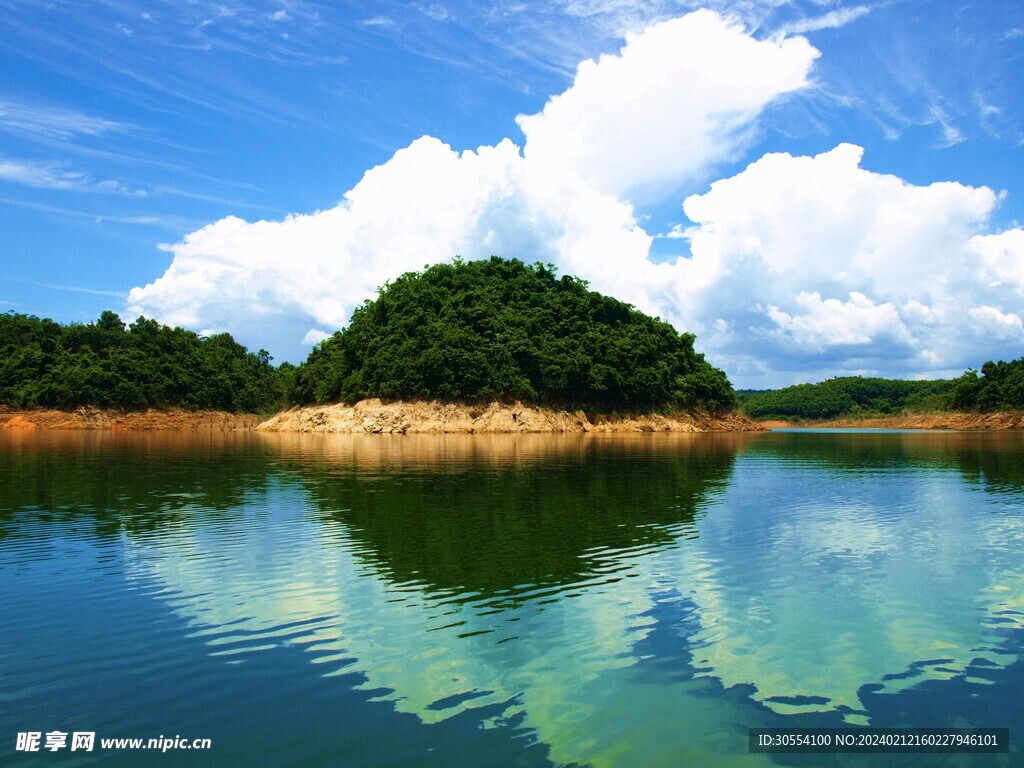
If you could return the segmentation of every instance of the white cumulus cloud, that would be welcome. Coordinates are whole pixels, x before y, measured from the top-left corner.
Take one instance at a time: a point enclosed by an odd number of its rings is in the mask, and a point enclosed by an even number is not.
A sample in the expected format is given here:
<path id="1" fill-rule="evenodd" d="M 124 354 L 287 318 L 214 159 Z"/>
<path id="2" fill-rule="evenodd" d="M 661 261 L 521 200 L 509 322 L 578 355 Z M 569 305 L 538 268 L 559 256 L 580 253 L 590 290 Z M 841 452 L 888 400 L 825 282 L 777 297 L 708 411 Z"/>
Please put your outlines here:
<path id="1" fill-rule="evenodd" d="M 905 376 L 947 375 L 990 359 L 1024 355 L 1024 231 L 991 232 L 989 221 L 1002 196 L 990 189 L 949 182 L 920 185 L 862 168 L 863 149 L 847 143 L 812 157 L 772 152 L 682 203 L 691 224 L 671 233 L 681 253 L 657 264 L 649 258 L 654 237 L 639 221 L 630 200 L 666 194 L 747 148 L 765 107 L 806 86 L 818 52 L 802 38 L 758 40 L 711 11 L 699 11 L 629 37 L 620 54 L 582 63 L 573 84 L 535 115 L 517 118 L 527 140 L 521 148 L 510 140 L 460 153 L 436 138 L 423 136 L 365 175 L 332 209 L 272 221 L 219 220 L 167 247 L 173 260 L 163 276 L 130 292 L 127 311 L 194 328 L 231 331 L 244 343 L 296 361 L 317 341 L 346 323 L 353 309 L 391 277 L 458 255 L 471 259 L 496 255 L 554 263 L 607 292 L 696 334 L 701 348 L 741 386 L 772 386 L 856 371 Z"/>
<path id="2" fill-rule="evenodd" d="M 571 88 L 550 100 L 541 114 L 519 118 L 527 139 L 523 150 L 510 140 L 460 153 L 435 138 L 423 137 L 367 173 L 336 207 L 312 214 L 250 223 L 228 216 L 166 247 L 174 257 L 165 275 L 130 292 L 128 311 L 195 328 L 230 330 L 246 343 L 264 346 L 293 358 L 301 357 L 300 342 L 345 325 L 352 310 L 390 277 L 460 254 L 467 259 L 497 255 L 556 262 L 653 311 L 645 281 L 656 278 L 647 256 L 651 241 L 622 195 L 633 188 L 690 179 L 744 146 L 761 110 L 773 99 L 803 86 L 817 52 L 802 39 L 757 41 L 737 26 L 706 10 L 660 24 L 630 38 L 619 55 L 583 63 Z"/>
<path id="3" fill-rule="evenodd" d="M 986 282 L 989 287 L 996 289 L 1000 288 L 1024 295 L 1024 230 L 1013 229 L 999 234 L 977 236 L 969 242 L 968 247 L 971 254 L 977 259 L 978 279 Z"/>
<path id="4" fill-rule="evenodd" d="M 861 369 L 899 375 L 960 370 L 993 357 L 1021 356 L 1024 338 L 1014 320 L 1024 307 L 1024 232 L 983 233 L 1001 197 L 991 190 L 944 181 L 921 187 L 861 168 L 862 148 L 845 144 L 811 158 L 779 153 L 766 155 L 735 176 L 714 183 L 706 194 L 688 197 L 683 208 L 694 224 L 688 231 L 693 258 L 679 260 L 671 270 L 678 317 L 686 325 L 712 334 L 712 348 L 747 377 L 768 370 L 810 373 L 811 378 Z"/>
<path id="5" fill-rule="evenodd" d="M 901 321 L 896 307 L 890 302 L 878 304 L 859 292 L 853 291 L 846 302 L 834 298 L 824 299 L 817 293 L 800 292 L 794 302 L 801 312 L 794 317 L 775 306 L 769 307 L 768 317 L 778 326 L 773 335 L 802 349 L 809 348 L 820 353 L 834 347 L 876 344 L 883 337 L 909 344 L 914 342 L 907 328 Z"/>
<path id="6" fill-rule="evenodd" d="M 975 331 L 981 332 L 994 341 L 1015 342 L 1019 344 L 1024 335 L 1024 321 L 1016 314 L 1003 312 L 994 307 L 984 305 L 969 309 L 969 315 L 975 326 Z"/>
<path id="7" fill-rule="evenodd" d="M 570 172 L 598 191 L 622 195 L 649 185 L 674 187 L 705 172 L 710 165 L 731 158 L 746 145 L 759 113 L 778 95 L 805 86 L 809 68 L 817 53 L 804 38 L 789 38 L 773 44 L 755 40 L 711 11 L 700 11 L 650 27 L 642 34 L 630 37 L 619 55 L 609 55 L 580 64 L 573 86 L 549 101 L 541 113 L 516 119 L 527 139 L 525 158 L 559 174 Z"/>

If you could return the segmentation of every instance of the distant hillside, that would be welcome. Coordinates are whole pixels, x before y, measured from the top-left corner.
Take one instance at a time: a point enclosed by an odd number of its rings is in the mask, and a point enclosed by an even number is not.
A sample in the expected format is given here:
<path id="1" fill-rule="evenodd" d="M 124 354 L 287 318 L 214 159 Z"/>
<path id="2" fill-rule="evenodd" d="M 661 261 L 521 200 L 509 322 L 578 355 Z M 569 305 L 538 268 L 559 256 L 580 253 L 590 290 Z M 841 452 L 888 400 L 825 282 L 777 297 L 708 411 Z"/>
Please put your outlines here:
<path id="1" fill-rule="evenodd" d="M 83 405 L 105 408 L 141 409 L 149 407 L 220 410 L 234 412 L 259 413 L 276 409 L 283 401 L 282 371 L 273 367 L 265 350 L 253 355 L 226 333 L 205 338 L 181 328 L 171 328 L 141 316 L 127 328 L 115 312 L 105 311 L 95 323 L 62 325 L 51 320 L 10 312 L 0 315 L 0 404 L 15 408 L 48 407 L 68 410 Z"/>
<path id="2" fill-rule="evenodd" d="M 954 380 L 921 380 L 913 381 L 858 377 L 836 378 L 814 384 L 802 384 L 775 390 L 741 390 L 736 393 L 741 406 L 752 417 L 762 419 L 831 419 L 841 417 L 876 417 L 911 412 L 932 412 L 955 411 L 974 413 L 1024 410 L 1024 358 L 1009 362 L 986 362 L 979 371 L 970 370 Z"/>
<path id="3" fill-rule="evenodd" d="M 897 414 L 904 410 L 942 410 L 950 407 L 953 380 L 937 380 L 915 381 L 857 377 L 841 377 L 814 384 L 802 384 L 775 390 L 738 392 L 740 406 L 753 418 L 804 419 L 826 419 L 844 416 Z"/>
<path id="4" fill-rule="evenodd" d="M 294 398 L 299 403 L 352 402 L 365 398 L 486 400 L 515 399 L 541 404 L 626 408 L 672 407 L 724 410 L 734 407 L 734 392 L 725 375 L 694 351 L 694 338 L 615 299 L 588 290 L 586 282 L 570 276 L 556 277 L 553 267 L 494 257 L 486 260 L 434 265 L 422 272 L 405 274 L 380 289 L 378 297 L 355 310 L 349 326 L 320 344 L 296 373 Z"/>

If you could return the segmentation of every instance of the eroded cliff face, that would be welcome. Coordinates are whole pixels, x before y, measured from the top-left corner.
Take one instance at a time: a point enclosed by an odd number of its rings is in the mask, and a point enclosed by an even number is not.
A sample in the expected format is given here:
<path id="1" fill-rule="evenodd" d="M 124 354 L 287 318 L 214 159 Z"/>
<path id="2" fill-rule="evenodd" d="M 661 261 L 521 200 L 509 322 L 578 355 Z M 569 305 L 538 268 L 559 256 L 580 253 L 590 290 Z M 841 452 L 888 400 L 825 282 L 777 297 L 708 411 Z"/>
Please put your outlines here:
<path id="1" fill-rule="evenodd" d="M 702 413 L 665 415 L 657 414 L 636 415 L 611 418 L 596 414 L 592 420 L 582 411 L 548 410 L 520 403 L 506 404 L 495 402 L 485 405 L 473 405 L 436 401 L 417 401 L 385 403 L 373 397 L 354 404 L 299 407 L 278 414 L 256 427 L 261 431 L 312 432 L 419 433 L 637 432 L 671 431 L 680 432 L 741 431 L 763 431 L 767 429 L 748 418 L 731 414 L 721 416 Z"/>
<path id="2" fill-rule="evenodd" d="M 254 429 L 263 418 L 253 414 L 235 414 L 219 411 L 150 410 L 135 412 L 125 412 L 83 407 L 70 412 L 42 409 L 0 411 L 0 429 L 28 431 L 39 430 L 98 430 L 129 431 L 164 430 L 184 431 L 206 429 L 223 430 Z"/>

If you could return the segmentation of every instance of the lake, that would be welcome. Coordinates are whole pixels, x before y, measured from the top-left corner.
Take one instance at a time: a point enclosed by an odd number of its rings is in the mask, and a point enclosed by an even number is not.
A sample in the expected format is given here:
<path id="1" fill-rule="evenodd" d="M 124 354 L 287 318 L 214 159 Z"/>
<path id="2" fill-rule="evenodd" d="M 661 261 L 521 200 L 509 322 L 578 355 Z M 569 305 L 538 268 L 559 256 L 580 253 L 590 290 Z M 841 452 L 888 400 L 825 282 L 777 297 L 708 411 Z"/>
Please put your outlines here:
<path id="1" fill-rule="evenodd" d="M 0 762 L 6 765 L 221 766 L 595 766 L 1020 766 L 1024 731 L 1024 434 L 822 431 L 745 434 L 415 436 L 224 433 L 0 432 Z M 748 727 L 880 726 L 1009 726 L 1012 752 L 1000 755 L 748 755 Z M 209 750 L 102 748 L 101 738 L 210 739 Z M 94 750 L 44 749 L 47 732 L 95 733 Z M 17 733 L 42 733 L 40 753 L 16 749 Z"/>

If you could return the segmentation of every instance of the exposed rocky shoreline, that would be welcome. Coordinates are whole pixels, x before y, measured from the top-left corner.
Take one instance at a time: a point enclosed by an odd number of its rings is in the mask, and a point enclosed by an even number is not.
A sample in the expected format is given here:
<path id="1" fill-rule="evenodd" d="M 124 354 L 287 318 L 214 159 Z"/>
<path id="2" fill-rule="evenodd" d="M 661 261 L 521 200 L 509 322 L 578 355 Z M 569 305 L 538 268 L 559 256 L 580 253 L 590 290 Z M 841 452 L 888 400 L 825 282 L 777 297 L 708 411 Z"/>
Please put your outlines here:
<path id="1" fill-rule="evenodd" d="M 236 414 L 220 411 L 186 411 L 178 409 L 165 410 L 127 411 L 82 407 L 72 411 L 61 411 L 45 409 L 11 410 L 0 410 L 0 429 L 18 431 L 53 430 L 97 430 L 130 431 L 171 430 L 177 431 L 204 430 L 253 430 L 264 418 L 254 414 Z"/>
<path id="2" fill-rule="evenodd" d="M 0 429 L 16 431 L 51 430 L 172 431 L 211 430 L 256 430 L 270 432 L 417 433 L 456 433 L 717 432 L 764 431 L 771 428 L 861 428 L 979 431 L 990 430 L 1024 430 L 1024 413 L 971 414 L 967 413 L 930 414 L 864 419 L 838 419 L 820 422 L 756 421 L 740 414 L 677 413 L 665 415 L 660 413 L 614 415 L 588 414 L 583 411 L 551 410 L 520 403 L 476 405 L 436 401 L 386 402 L 373 398 L 351 405 L 299 406 L 267 418 L 254 414 L 234 414 L 222 411 L 147 410 L 134 412 L 84 407 L 69 412 L 45 409 L 9 410 L 0 406 Z"/>
<path id="3" fill-rule="evenodd" d="M 583 411 L 550 410 L 519 403 L 507 404 L 495 402 L 485 405 L 472 405 L 438 401 L 384 402 L 373 397 L 354 404 L 299 407 L 280 413 L 259 425 L 257 430 L 272 432 L 431 433 L 562 433 L 585 432 L 698 432 L 763 431 L 767 429 L 747 417 L 734 414 L 717 415 L 704 413 L 639 414 L 610 417 L 602 414 L 588 415 Z"/>
<path id="4" fill-rule="evenodd" d="M 295 407 L 267 419 L 255 414 L 236 414 L 220 411 L 150 410 L 135 412 L 84 407 L 71 411 L 43 409 L 11 410 L 0 409 L 0 429 L 14 431 L 59 430 L 100 430 L 123 431 L 257 430 L 270 432 L 427 433 L 567 433 L 590 432 L 726 432 L 767 430 L 751 419 L 733 414 L 716 415 L 704 413 L 636 414 L 611 417 L 593 413 L 593 421 L 582 411 L 549 410 L 517 403 L 480 406 L 430 401 L 384 403 L 378 399 L 367 399 L 350 406 L 342 405 Z"/>
<path id="5" fill-rule="evenodd" d="M 771 428 L 850 428 L 883 429 L 954 430 L 961 431 L 1010 430 L 1024 430 L 1024 413 L 1003 413 L 983 414 L 961 413 L 939 413 L 864 419 L 843 418 L 818 422 L 794 422 L 767 420 L 759 423 Z"/>

